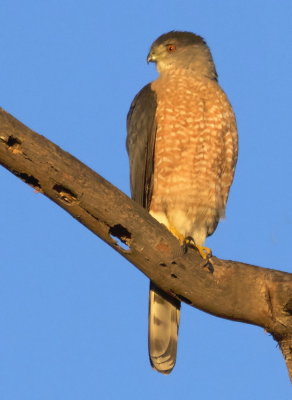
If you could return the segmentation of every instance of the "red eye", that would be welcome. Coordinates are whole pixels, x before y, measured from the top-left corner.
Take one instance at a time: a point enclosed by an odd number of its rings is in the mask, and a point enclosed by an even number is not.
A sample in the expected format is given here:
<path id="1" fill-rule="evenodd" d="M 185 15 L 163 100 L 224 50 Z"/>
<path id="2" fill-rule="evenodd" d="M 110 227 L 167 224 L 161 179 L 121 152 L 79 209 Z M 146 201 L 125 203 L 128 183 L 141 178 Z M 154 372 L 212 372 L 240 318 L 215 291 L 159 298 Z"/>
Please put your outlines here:
<path id="1" fill-rule="evenodd" d="M 169 44 L 165 47 L 167 47 L 167 51 L 171 53 L 171 52 L 175 52 L 176 50 L 176 45 L 172 44 Z"/>

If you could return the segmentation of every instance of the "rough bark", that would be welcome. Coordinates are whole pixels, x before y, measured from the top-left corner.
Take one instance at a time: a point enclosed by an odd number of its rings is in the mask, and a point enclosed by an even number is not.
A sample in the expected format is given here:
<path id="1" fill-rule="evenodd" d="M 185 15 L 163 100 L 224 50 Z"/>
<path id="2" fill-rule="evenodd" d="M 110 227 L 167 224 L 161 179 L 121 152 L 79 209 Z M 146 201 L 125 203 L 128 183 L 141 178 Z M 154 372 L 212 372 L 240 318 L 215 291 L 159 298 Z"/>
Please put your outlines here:
<path id="1" fill-rule="evenodd" d="M 187 304 L 219 317 L 261 326 L 277 340 L 284 356 L 291 379 L 292 379 L 292 274 L 237 262 L 219 259 L 213 256 L 207 261 L 202 259 L 195 250 L 190 249 L 185 255 L 178 241 L 160 224 L 149 215 L 145 210 L 100 176 L 69 154 L 42 136 L 32 131 L 0 108 L 0 163 L 12 173 L 59 205 L 85 226 L 116 250 L 165 291 Z"/>

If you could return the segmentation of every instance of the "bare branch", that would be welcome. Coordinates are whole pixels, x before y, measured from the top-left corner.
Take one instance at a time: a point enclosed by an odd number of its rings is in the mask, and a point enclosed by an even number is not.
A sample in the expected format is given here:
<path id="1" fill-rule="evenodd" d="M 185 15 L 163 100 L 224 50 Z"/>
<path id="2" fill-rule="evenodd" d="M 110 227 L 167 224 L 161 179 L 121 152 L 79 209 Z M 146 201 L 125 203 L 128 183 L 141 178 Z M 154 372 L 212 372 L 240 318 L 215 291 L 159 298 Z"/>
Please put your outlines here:
<path id="1" fill-rule="evenodd" d="M 14 174 L 59 205 L 85 226 L 120 253 L 165 291 L 171 295 L 186 303 L 216 316 L 261 326 L 271 333 L 278 342 L 285 358 L 290 375 L 292 378 L 292 274 L 254 266 L 238 262 L 222 260 L 213 257 L 207 261 L 201 259 L 195 250 L 191 250 L 184 254 L 177 240 L 160 224 L 149 215 L 145 210 L 100 176 L 76 159 L 42 136 L 32 131 L 3 110 L 0 110 L 0 163 Z"/>

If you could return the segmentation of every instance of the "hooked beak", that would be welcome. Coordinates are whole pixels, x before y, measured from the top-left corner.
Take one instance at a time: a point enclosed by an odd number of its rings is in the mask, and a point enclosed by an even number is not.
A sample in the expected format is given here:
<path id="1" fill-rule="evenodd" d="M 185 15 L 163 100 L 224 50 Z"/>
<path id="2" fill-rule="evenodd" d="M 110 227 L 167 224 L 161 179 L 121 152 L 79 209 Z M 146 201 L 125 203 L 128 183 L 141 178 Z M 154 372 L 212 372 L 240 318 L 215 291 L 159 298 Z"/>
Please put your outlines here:
<path id="1" fill-rule="evenodd" d="M 156 57 L 155 56 L 152 52 L 153 51 L 150 51 L 147 57 L 147 63 L 154 62 L 156 61 Z"/>

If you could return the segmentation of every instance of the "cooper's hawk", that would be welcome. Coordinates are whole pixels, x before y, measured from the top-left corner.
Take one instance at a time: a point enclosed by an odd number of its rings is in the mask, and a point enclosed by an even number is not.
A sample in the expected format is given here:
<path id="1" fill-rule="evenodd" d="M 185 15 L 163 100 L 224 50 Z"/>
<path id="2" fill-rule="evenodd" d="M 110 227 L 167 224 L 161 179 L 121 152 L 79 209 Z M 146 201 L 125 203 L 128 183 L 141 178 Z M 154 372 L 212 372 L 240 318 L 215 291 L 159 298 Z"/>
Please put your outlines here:
<path id="1" fill-rule="evenodd" d="M 158 78 L 144 87 L 136 96 L 132 102 L 127 121 L 127 149 L 129 154 L 131 175 L 131 189 L 133 199 L 149 210 L 152 216 L 167 227 L 183 243 L 186 237 L 192 237 L 200 253 L 204 256 L 204 240 L 216 230 L 219 219 L 223 217 L 237 158 L 237 134 L 236 123 L 232 108 L 225 94 L 218 84 L 216 71 L 210 51 L 203 38 L 192 33 L 173 31 L 160 36 L 152 45 L 146 61 L 156 63 L 159 74 Z M 170 297 L 151 282 L 149 302 L 149 353 L 152 366 L 157 370 L 165 374 L 170 373 L 175 364 L 180 310 L 180 302 Z"/>

